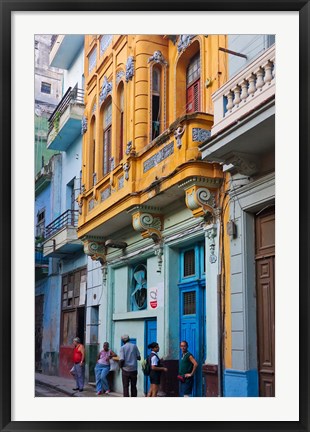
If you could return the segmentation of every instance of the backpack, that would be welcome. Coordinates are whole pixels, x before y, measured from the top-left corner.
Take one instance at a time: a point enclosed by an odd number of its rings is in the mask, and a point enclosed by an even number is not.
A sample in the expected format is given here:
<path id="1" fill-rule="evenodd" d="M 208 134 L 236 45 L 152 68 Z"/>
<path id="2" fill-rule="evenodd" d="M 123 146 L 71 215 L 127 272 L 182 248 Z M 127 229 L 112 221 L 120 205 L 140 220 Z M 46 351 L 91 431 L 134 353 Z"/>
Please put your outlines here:
<path id="1" fill-rule="evenodd" d="M 147 376 L 149 376 L 151 371 L 151 359 L 155 354 L 157 358 L 158 356 L 156 354 L 152 353 L 145 358 L 141 363 L 142 370 L 144 375 Z"/>

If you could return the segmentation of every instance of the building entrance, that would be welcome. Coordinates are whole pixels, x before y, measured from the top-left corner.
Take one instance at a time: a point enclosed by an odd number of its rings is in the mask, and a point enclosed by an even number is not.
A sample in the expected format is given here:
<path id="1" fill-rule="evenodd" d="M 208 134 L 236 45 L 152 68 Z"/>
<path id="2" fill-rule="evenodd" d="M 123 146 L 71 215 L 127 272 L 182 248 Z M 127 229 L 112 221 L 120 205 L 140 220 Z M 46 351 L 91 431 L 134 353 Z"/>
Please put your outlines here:
<path id="1" fill-rule="evenodd" d="M 202 371 L 202 365 L 205 359 L 206 348 L 205 337 L 205 328 L 206 324 L 205 309 L 205 276 L 204 253 L 204 245 L 200 243 L 181 251 L 180 256 L 180 281 L 179 285 L 180 305 L 180 342 L 183 340 L 187 341 L 189 346 L 188 349 L 193 355 L 198 363 L 198 367 L 195 374 L 193 396 L 202 396 L 203 392 Z"/>
<path id="2" fill-rule="evenodd" d="M 260 396 L 270 397 L 275 396 L 275 271 L 275 208 L 273 207 L 260 214 L 256 217 L 256 283 L 257 305 L 257 329 L 258 351 L 259 392 Z"/>

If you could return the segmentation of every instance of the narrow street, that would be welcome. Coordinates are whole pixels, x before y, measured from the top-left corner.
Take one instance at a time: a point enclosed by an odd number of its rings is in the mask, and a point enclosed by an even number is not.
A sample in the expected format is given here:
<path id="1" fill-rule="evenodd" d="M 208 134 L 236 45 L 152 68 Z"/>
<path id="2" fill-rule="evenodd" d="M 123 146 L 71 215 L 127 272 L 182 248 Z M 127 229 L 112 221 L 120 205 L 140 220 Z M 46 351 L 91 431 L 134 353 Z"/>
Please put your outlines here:
<path id="1" fill-rule="evenodd" d="M 47 386 L 41 385 L 43 384 L 36 383 L 35 388 L 35 396 L 38 397 L 71 397 L 62 392 Z"/>

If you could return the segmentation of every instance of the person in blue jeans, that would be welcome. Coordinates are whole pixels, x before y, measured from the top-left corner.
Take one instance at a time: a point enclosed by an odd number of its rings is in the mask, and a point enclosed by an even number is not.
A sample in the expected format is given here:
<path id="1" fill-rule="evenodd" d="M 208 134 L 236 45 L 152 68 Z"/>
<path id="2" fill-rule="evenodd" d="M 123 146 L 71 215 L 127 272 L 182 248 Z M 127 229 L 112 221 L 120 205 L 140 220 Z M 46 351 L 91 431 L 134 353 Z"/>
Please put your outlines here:
<path id="1" fill-rule="evenodd" d="M 103 350 L 99 352 L 95 369 L 96 385 L 96 389 L 97 395 L 106 394 L 110 393 L 109 385 L 108 383 L 107 376 L 110 371 L 110 358 L 117 356 L 113 351 L 109 349 L 109 342 L 104 342 L 103 346 Z"/>
<path id="2" fill-rule="evenodd" d="M 179 389 L 179 397 L 187 397 L 192 396 L 193 385 L 194 379 L 194 373 L 198 366 L 198 364 L 194 357 L 188 350 L 188 341 L 181 341 L 180 346 L 182 352 L 182 356 L 179 363 L 179 373 L 178 378 L 180 382 Z"/>

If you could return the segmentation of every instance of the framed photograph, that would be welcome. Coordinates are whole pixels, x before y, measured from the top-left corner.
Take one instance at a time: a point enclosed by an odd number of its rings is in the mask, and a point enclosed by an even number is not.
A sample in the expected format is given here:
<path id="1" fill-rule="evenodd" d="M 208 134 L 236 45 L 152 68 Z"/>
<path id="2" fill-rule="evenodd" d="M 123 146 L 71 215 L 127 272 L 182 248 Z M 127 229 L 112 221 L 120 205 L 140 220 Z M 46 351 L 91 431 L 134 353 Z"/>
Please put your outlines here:
<path id="1" fill-rule="evenodd" d="M 181 430 L 309 430 L 309 395 L 308 274 L 309 70 L 309 1 L 236 2 L 214 1 L 155 4 L 142 2 L 17 2 L 1 0 L 1 113 L 0 250 L 1 360 L 1 431 L 20 430 Z"/>

